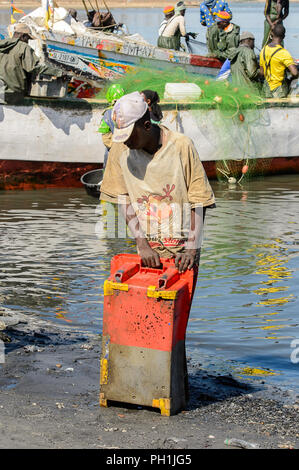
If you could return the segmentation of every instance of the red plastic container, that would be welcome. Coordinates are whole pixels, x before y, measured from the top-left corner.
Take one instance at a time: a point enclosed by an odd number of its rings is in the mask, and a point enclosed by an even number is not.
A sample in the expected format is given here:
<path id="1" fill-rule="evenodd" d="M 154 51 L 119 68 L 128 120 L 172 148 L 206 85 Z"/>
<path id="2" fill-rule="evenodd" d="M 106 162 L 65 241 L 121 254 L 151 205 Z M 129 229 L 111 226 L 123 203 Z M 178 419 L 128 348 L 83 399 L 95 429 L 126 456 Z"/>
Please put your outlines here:
<path id="1" fill-rule="evenodd" d="M 186 405 L 186 380 L 185 335 L 191 303 L 195 275 L 193 269 L 180 274 L 175 267 L 174 260 L 161 260 L 161 269 L 142 267 L 139 255 L 120 254 L 114 257 L 111 263 L 111 275 L 104 285 L 103 340 L 102 344 L 100 405 L 107 406 L 107 400 L 134 403 L 139 405 L 159 407 L 163 415 L 173 414 Z"/>

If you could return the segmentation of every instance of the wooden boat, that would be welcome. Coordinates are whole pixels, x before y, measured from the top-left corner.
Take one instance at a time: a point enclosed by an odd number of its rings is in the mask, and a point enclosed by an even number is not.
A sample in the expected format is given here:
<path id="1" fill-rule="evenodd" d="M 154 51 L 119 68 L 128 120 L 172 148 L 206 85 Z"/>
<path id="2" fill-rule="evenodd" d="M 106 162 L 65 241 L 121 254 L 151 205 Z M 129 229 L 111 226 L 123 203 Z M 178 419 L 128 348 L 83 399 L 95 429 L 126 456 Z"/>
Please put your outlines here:
<path id="1" fill-rule="evenodd" d="M 213 77 L 217 76 L 222 64 L 218 59 L 204 56 L 207 52 L 205 45 L 199 47 L 199 54 L 160 48 L 148 43 L 138 34 L 129 35 L 122 28 L 112 33 L 85 27 L 82 23 L 73 21 L 64 8 L 55 8 L 54 17 L 58 19 L 52 25 L 49 30 L 44 27 L 44 8 L 38 8 L 20 20 L 21 23 L 26 23 L 30 28 L 36 40 L 31 42 L 37 54 L 41 56 L 46 60 L 65 70 L 70 71 L 82 80 L 72 82 L 72 95 L 81 98 L 89 98 L 94 97 L 107 81 L 120 79 L 128 72 L 141 68 L 173 71 L 178 68 L 183 68 L 187 73 Z M 85 80 L 93 85 L 86 87 L 82 86 Z M 13 34 L 13 25 L 8 26 L 9 34 Z"/>
<path id="2" fill-rule="evenodd" d="M 1 135 L 0 156 L 0 189 L 35 189 L 47 187 L 81 187 L 80 178 L 84 173 L 102 167 L 105 148 L 97 131 L 106 103 L 97 100 L 26 98 L 21 106 L 0 105 L 0 131 Z M 299 108 L 299 97 L 277 101 L 269 100 L 259 109 L 249 109 L 244 111 L 243 121 L 236 116 L 221 121 L 216 105 L 206 105 L 200 102 L 194 103 L 180 103 L 162 102 L 161 107 L 164 114 L 164 124 L 170 128 L 179 131 L 193 139 L 209 178 L 214 179 L 222 175 L 223 160 L 229 169 L 228 175 L 240 177 L 243 164 L 248 165 L 251 174 L 299 173 L 299 137 L 298 130 Z"/>
<path id="3" fill-rule="evenodd" d="M 81 76 L 95 80 L 115 80 L 122 77 L 126 73 L 141 67 L 150 69 L 167 70 L 173 70 L 179 67 L 189 73 L 210 76 L 217 76 L 222 63 L 217 59 L 189 53 L 159 48 L 128 36 L 119 36 L 111 34 L 97 33 L 73 37 L 51 32 L 46 32 L 45 37 L 46 50 L 45 54 L 48 60 L 73 71 Z"/>

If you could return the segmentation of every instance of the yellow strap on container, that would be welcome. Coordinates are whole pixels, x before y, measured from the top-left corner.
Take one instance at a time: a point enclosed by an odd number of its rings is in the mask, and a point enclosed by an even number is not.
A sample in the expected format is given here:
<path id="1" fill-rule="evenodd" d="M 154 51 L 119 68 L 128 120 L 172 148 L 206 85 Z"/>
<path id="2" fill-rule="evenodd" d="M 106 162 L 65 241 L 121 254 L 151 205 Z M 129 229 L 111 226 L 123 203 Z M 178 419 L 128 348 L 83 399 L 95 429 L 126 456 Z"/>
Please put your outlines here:
<path id="1" fill-rule="evenodd" d="M 105 397 L 104 393 L 100 393 L 99 398 L 100 406 L 103 407 L 108 407 L 107 400 Z"/>
<path id="2" fill-rule="evenodd" d="M 104 358 L 105 359 L 101 359 L 100 364 L 100 385 L 103 385 L 108 384 L 108 360 Z"/>
<path id="3" fill-rule="evenodd" d="M 104 296 L 107 295 L 113 295 L 113 290 L 128 291 L 129 289 L 128 284 L 114 282 L 112 281 L 106 280 L 104 283 Z"/>
<path id="4" fill-rule="evenodd" d="M 161 415 L 166 416 L 170 416 L 171 404 L 171 399 L 163 398 L 159 399 L 153 399 L 152 402 L 152 407 L 159 408 L 161 412 Z"/>
<path id="5" fill-rule="evenodd" d="M 147 296 L 151 298 L 160 298 L 166 300 L 175 300 L 177 296 L 177 291 L 162 291 L 156 290 L 156 286 L 149 286 L 147 290 Z"/>

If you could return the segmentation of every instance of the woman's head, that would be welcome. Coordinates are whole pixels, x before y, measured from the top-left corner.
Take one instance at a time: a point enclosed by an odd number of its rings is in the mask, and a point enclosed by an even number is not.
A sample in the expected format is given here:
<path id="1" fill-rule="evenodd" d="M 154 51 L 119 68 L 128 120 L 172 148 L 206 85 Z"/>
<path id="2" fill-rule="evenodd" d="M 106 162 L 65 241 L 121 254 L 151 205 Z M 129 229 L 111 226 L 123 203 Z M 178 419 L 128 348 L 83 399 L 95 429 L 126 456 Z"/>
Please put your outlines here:
<path id="1" fill-rule="evenodd" d="M 157 92 L 153 90 L 146 89 L 141 92 L 141 94 L 148 105 L 151 114 L 151 118 L 153 121 L 160 122 L 163 117 L 163 115 L 161 109 L 159 105 L 160 100 L 159 96 Z"/>

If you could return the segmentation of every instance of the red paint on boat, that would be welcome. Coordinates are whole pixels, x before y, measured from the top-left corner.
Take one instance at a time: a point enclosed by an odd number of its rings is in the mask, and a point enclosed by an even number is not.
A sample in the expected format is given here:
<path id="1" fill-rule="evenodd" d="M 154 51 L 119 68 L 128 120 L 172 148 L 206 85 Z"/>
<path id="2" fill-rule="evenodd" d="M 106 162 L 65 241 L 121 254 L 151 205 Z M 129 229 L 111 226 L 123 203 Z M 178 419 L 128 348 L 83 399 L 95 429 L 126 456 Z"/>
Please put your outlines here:
<path id="1" fill-rule="evenodd" d="M 284 157 L 282 158 L 273 158 L 269 169 L 268 172 L 269 175 L 280 174 L 298 174 L 299 172 L 299 157 Z"/>
<path id="2" fill-rule="evenodd" d="M 83 174 L 89 171 L 101 168 L 102 164 L 71 163 L 55 162 L 43 162 L 11 160 L 0 160 L 0 190 L 29 190 L 46 188 L 65 187 L 83 187 L 80 179 Z M 251 176 L 256 175 L 295 174 L 299 174 L 299 157 L 276 157 L 272 159 L 258 159 L 254 160 L 254 170 Z M 214 180 L 221 174 L 217 174 L 217 162 L 213 161 L 204 161 L 203 165 L 209 179 Z M 242 174 L 242 168 L 245 162 L 239 161 L 234 164 L 239 165 L 240 175 Z M 249 159 L 249 171 L 252 164 Z M 269 162 L 265 166 L 265 160 Z"/>
<path id="3" fill-rule="evenodd" d="M 72 163 L 54 162 L 23 161 L 17 160 L 0 160 L 0 189 L 9 190 L 28 190 L 59 187 L 83 187 L 80 179 L 83 174 L 89 171 L 96 169 L 101 168 L 101 164 Z"/>
<path id="4" fill-rule="evenodd" d="M 207 57 L 196 55 L 191 54 L 190 57 L 190 65 L 212 68 L 218 68 L 220 69 L 222 65 L 222 62 L 215 58 Z"/>

